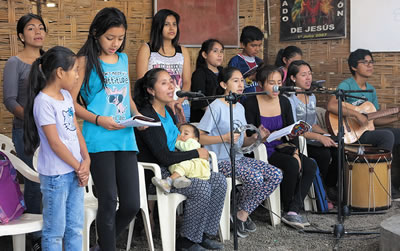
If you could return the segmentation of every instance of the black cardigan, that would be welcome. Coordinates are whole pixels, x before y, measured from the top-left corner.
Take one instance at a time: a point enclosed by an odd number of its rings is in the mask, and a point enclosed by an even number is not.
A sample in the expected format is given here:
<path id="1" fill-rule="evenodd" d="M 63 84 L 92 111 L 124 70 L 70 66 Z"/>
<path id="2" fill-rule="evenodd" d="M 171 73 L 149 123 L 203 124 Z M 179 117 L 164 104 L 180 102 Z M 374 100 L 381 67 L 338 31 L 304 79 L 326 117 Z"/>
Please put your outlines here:
<path id="1" fill-rule="evenodd" d="M 199 157 L 197 150 L 188 151 L 182 152 L 178 152 L 170 151 L 167 144 L 167 137 L 164 129 L 162 125 L 158 127 L 150 127 L 144 130 L 139 130 L 135 129 L 136 139 L 139 150 L 139 154 L 137 156 L 139 161 L 146 162 L 156 163 L 163 167 L 167 167 L 173 164 Z M 153 118 L 157 121 L 161 121 L 160 120 L 156 112 L 150 104 L 138 110 L 142 115 Z M 174 114 L 168 106 L 166 106 L 167 110 L 173 119 L 175 124 L 176 123 Z"/>
<path id="2" fill-rule="evenodd" d="M 261 123 L 259 105 L 256 96 L 251 96 L 246 99 L 244 103 L 246 120 L 248 124 L 252 124 L 258 128 L 259 127 Z M 288 126 L 294 123 L 294 122 L 291 105 L 289 100 L 284 96 L 280 95 L 279 98 L 280 105 L 282 118 L 283 126 L 284 127 Z M 298 146 L 298 139 L 297 137 L 291 142 Z"/>
<path id="3" fill-rule="evenodd" d="M 204 95 L 209 96 L 216 95 L 216 91 L 219 84 L 218 85 L 217 75 L 206 67 L 199 67 L 193 74 L 191 80 L 191 91 L 196 92 L 201 91 Z M 190 118 L 191 122 L 199 122 L 203 116 L 205 112 L 204 107 L 208 106 L 207 101 L 203 100 L 204 101 L 195 101 L 191 102 L 191 116 Z M 218 67 L 219 72 L 223 67 Z M 214 100 L 210 100 L 208 101 L 210 103 Z"/>

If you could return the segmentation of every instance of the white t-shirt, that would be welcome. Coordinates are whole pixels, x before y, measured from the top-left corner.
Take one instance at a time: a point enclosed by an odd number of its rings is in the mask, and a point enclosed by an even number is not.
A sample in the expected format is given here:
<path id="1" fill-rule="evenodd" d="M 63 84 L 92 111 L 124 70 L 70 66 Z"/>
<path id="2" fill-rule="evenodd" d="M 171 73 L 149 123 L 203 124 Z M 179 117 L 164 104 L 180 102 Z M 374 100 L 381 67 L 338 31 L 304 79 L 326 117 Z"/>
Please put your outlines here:
<path id="1" fill-rule="evenodd" d="M 56 155 L 51 148 L 42 128 L 42 126 L 51 125 L 55 124 L 57 129 L 58 136 L 77 160 L 80 162 L 82 159 L 80 152 L 80 147 L 74 122 L 74 114 L 75 112 L 72 98 L 69 92 L 65 90 L 60 90 L 65 100 L 57 100 L 42 92 L 37 95 L 34 102 L 33 114 L 40 139 L 40 147 L 38 159 L 38 172 L 43 175 L 51 176 L 56 175 L 60 175 L 72 172 L 75 170 Z"/>

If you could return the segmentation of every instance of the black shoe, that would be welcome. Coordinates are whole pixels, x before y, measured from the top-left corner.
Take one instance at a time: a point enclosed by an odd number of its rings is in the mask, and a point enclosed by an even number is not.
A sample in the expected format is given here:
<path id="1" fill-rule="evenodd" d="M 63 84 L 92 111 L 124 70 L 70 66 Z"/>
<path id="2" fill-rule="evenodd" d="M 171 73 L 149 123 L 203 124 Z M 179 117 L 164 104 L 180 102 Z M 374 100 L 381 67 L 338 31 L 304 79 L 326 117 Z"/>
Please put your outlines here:
<path id="1" fill-rule="evenodd" d="M 224 248 L 223 244 L 215 240 L 213 240 L 206 234 L 203 235 L 203 241 L 199 244 L 203 247 L 209 250 L 220 250 Z"/>
<path id="2" fill-rule="evenodd" d="M 244 224 L 245 228 L 246 231 L 249 232 L 254 232 L 256 231 L 256 227 L 255 223 L 251 220 L 250 216 L 248 216 L 247 219 Z"/>
<path id="3" fill-rule="evenodd" d="M 400 197 L 400 192 L 398 188 L 396 188 L 393 184 L 391 187 L 392 194 L 391 195 L 392 200 L 399 199 Z"/>
<path id="4" fill-rule="evenodd" d="M 237 235 L 242 238 L 244 238 L 248 237 L 248 232 L 246 230 L 245 226 L 245 222 L 244 222 L 237 218 Z M 233 216 L 231 214 L 230 218 L 232 229 L 233 229 L 234 224 L 233 220 Z"/>
<path id="5" fill-rule="evenodd" d="M 41 245 L 41 238 L 39 238 L 34 241 L 32 241 L 32 246 L 31 251 L 40 251 L 42 250 Z"/>
<path id="6" fill-rule="evenodd" d="M 207 250 L 203 248 L 200 244 L 192 242 L 192 241 L 184 237 L 179 237 L 176 241 L 176 250 L 179 251 L 204 251 Z"/>

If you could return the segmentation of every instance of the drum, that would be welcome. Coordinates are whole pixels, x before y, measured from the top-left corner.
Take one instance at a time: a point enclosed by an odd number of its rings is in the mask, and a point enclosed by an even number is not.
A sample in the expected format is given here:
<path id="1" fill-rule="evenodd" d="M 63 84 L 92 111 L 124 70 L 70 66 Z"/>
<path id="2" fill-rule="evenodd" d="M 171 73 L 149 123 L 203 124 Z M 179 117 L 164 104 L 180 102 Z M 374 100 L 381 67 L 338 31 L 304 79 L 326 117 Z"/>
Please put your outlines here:
<path id="1" fill-rule="evenodd" d="M 387 210 L 391 205 L 391 168 L 392 156 L 390 151 L 386 150 L 370 147 L 365 149 L 364 154 L 359 154 L 349 151 L 345 151 L 345 158 L 347 163 L 346 170 L 346 178 L 347 204 L 353 209 L 363 211 Z"/>

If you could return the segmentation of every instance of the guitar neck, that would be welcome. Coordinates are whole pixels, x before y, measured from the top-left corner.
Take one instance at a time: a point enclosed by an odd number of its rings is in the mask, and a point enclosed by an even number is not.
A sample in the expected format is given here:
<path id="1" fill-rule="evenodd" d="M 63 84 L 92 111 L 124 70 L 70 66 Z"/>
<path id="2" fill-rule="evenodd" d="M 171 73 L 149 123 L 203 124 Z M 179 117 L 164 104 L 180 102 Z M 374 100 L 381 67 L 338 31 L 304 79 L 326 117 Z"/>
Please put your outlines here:
<path id="1" fill-rule="evenodd" d="M 398 113 L 399 112 L 399 108 L 390 108 L 392 109 L 388 109 L 375 112 L 369 113 L 367 114 L 368 120 L 372 120 L 383 117 Z"/>

